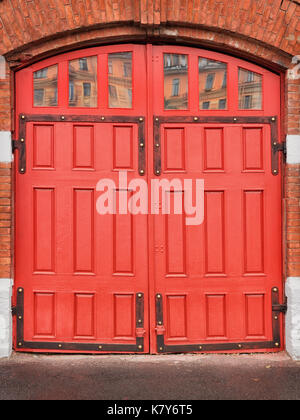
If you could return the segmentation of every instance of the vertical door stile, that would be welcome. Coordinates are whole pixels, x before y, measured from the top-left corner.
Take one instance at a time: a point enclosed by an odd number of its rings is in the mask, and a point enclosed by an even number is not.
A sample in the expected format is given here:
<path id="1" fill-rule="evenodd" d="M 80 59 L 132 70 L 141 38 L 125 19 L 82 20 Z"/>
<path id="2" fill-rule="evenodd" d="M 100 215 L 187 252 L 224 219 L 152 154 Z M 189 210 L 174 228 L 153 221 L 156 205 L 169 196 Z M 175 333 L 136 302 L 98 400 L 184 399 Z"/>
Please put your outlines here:
<path id="1" fill-rule="evenodd" d="M 153 160 L 153 126 L 152 122 L 153 118 L 153 91 L 154 87 L 153 74 L 153 48 L 152 44 L 147 44 L 146 48 L 147 82 L 148 89 L 147 90 L 147 134 L 148 138 L 147 145 L 148 143 L 147 152 L 147 166 L 148 168 L 147 173 L 148 195 L 148 276 L 149 310 L 149 327 L 150 349 L 150 353 L 155 353 L 154 345 L 155 347 L 155 339 L 154 328 L 156 316 L 152 303 L 155 298 L 155 279 L 154 270 L 155 270 L 153 257 L 154 241 L 154 217 L 151 213 L 152 202 L 151 187 L 151 179 Z"/>

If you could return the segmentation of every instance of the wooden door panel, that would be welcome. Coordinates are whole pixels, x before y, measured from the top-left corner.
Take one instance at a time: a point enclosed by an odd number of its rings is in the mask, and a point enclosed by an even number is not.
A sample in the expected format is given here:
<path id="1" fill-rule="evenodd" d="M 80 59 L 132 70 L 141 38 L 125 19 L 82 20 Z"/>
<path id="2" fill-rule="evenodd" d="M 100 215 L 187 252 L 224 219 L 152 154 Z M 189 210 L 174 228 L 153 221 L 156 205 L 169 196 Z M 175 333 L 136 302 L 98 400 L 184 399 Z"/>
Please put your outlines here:
<path id="1" fill-rule="evenodd" d="M 120 192 L 118 186 L 119 171 L 127 171 L 128 181 L 140 176 L 139 171 L 145 168 L 144 149 L 139 144 L 146 141 L 145 119 L 146 109 L 143 99 L 146 95 L 144 46 L 128 46 L 95 48 L 54 58 L 20 72 L 17 77 L 17 86 L 27 86 L 27 95 L 18 94 L 17 103 L 19 120 L 18 129 L 24 148 L 24 172 L 16 168 L 16 271 L 18 320 L 15 345 L 18 350 L 85 352 L 148 352 L 149 340 L 145 330 L 148 322 L 148 292 L 147 243 L 147 215 L 98 214 L 97 203 L 102 191 L 97 190 L 98 181 L 108 178 L 115 183 L 114 199 L 117 203 Z M 57 107 L 36 107 L 36 86 L 45 89 L 44 96 L 48 100 L 53 93 L 43 79 L 46 75 L 51 79 L 53 65 L 58 68 L 57 95 Z M 110 108 L 109 96 L 114 92 L 123 97 L 116 97 L 116 103 L 126 103 L 126 109 Z M 100 80 L 95 84 L 89 71 L 91 67 Z M 126 97 L 132 98 L 131 108 L 127 108 Z M 87 100 L 92 92 L 93 102 Z M 87 89 L 90 82 L 91 90 Z"/>
<path id="2" fill-rule="evenodd" d="M 164 345 L 159 345 L 160 351 L 174 351 L 177 344 L 179 350 L 192 350 L 189 346 L 197 342 L 200 346 L 213 343 L 220 344 L 233 343 L 233 350 L 240 342 L 244 349 L 250 341 L 272 342 L 273 338 L 272 307 L 271 296 L 273 287 L 280 287 L 281 279 L 280 204 L 280 185 L 270 171 L 270 128 L 264 125 L 253 128 L 249 125 L 192 124 L 188 125 L 161 124 L 160 133 L 162 139 L 167 135 L 171 144 L 170 131 L 174 130 L 175 142 L 178 138 L 177 133 L 181 131 L 180 137 L 185 139 L 185 147 L 180 156 L 185 155 L 185 171 L 173 169 L 171 177 L 167 166 L 162 165 L 161 178 L 180 178 L 182 182 L 189 177 L 204 179 L 204 223 L 198 226 L 186 226 L 185 215 L 172 214 L 156 216 L 154 220 L 154 244 L 161 252 L 156 253 L 154 262 L 157 293 L 161 294 L 166 329 Z M 255 157 L 245 153 L 245 141 L 251 141 L 260 153 Z M 162 153 L 168 153 L 167 148 L 162 148 Z M 199 165 L 194 163 L 196 154 Z M 261 163 L 261 156 L 268 157 Z M 168 159 L 163 156 L 162 163 Z"/>
<path id="3" fill-rule="evenodd" d="M 124 343 L 131 343 L 134 349 L 136 341 L 136 293 L 147 294 L 147 255 L 143 252 L 147 245 L 147 217 L 141 216 L 111 214 L 99 216 L 96 210 L 97 193 L 96 186 L 99 179 L 105 177 L 117 180 L 115 153 L 118 153 L 119 169 L 131 169 L 131 177 L 138 176 L 138 129 L 136 124 L 103 124 L 53 123 L 52 125 L 28 122 L 26 137 L 36 139 L 27 143 L 27 154 L 34 157 L 24 176 L 18 179 L 18 188 L 23 191 L 22 210 L 18 212 L 18 267 L 16 276 L 27 280 L 24 289 L 24 316 L 27 321 L 23 339 L 27 342 L 43 339 L 66 342 Z M 129 155 L 127 147 L 116 150 L 116 141 L 131 142 Z M 105 167 L 99 158 L 102 149 L 106 149 Z M 84 148 L 80 143 L 82 135 L 86 142 Z M 119 192 L 115 190 L 116 199 Z"/>

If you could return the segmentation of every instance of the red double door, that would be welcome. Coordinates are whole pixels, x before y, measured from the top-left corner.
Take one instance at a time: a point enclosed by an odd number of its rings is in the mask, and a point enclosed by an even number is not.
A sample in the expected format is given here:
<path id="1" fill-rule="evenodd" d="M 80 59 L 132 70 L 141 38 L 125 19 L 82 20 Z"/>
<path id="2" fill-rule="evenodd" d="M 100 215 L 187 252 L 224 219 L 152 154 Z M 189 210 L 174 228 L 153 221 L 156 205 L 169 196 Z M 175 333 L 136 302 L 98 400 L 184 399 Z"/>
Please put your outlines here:
<path id="1" fill-rule="evenodd" d="M 279 76 L 252 64 L 219 54 L 191 48 L 123 45 L 88 49 L 52 58 L 20 71 L 16 78 L 17 106 L 15 209 L 15 348 L 20 351 L 149 353 L 224 351 L 272 351 L 282 348 L 282 319 L 279 311 L 282 291 L 281 220 L 281 195 L 280 166 L 273 143 L 278 142 L 280 93 Z M 203 203 L 204 219 L 189 225 L 187 213 L 175 211 L 175 201 L 185 207 L 186 192 L 183 185 L 186 180 L 204 182 Z M 133 186 L 141 180 L 148 183 L 148 211 L 130 212 L 134 196 Z M 92 76 L 86 74 L 90 56 L 96 64 L 96 97 L 92 107 L 88 100 L 95 85 L 88 87 Z M 150 183 L 163 180 L 175 183 L 169 191 L 162 191 L 154 200 Z M 78 62 L 77 80 L 85 79 L 81 91 L 70 79 Z M 55 82 L 55 95 L 52 104 L 43 97 Z M 101 204 L 108 207 L 112 204 L 117 211 L 101 215 Z M 102 186 L 110 180 L 113 193 L 104 200 L 107 189 Z M 170 200 L 170 212 L 163 214 L 164 200 Z M 119 184 L 120 171 L 127 176 L 127 183 Z M 220 68 L 223 69 L 222 82 L 216 85 Z M 125 198 L 128 211 L 118 211 Z M 242 81 L 243 71 L 248 71 L 247 79 Z M 251 86 L 253 98 L 261 104 L 251 103 Z M 56 67 L 57 78 L 50 76 Z"/>

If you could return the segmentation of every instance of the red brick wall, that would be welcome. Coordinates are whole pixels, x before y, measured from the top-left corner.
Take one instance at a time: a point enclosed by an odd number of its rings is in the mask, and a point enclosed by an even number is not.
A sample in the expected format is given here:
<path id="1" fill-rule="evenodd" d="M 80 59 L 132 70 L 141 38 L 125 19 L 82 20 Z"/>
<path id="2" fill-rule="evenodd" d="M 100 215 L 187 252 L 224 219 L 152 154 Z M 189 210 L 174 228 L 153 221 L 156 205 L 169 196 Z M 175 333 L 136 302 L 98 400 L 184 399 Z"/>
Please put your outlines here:
<path id="1" fill-rule="evenodd" d="M 0 163 L 0 278 L 11 278 L 12 247 L 11 232 L 12 234 L 11 187 L 12 182 L 11 179 L 11 163 Z M 11 118 L 10 95 L 10 74 L 7 68 L 5 79 L 0 79 L 0 131 L 11 131 Z"/>
<path id="2" fill-rule="evenodd" d="M 0 277 L 5 278 L 11 278 L 11 269 L 12 247 L 11 233 L 12 222 L 11 199 L 11 164 L 0 163 Z"/>
<path id="3" fill-rule="evenodd" d="M 300 164 L 286 164 L 285 185 L 286 189 L 285 194 L 286 222 L 286 257 L 287 277 L 300 277 Z M 286 90 L 286 102 L 285 106 L 286 110 L 286 133 L 292 135 L 300 135 L 300 79 L 293 79 L 291 75 L 290 77 L 287 77 Z M 295 64 L 290 66 L 292 71 Z"/>
<path id="4" fill-rule="evenodd" d="M 264 64 L 277 69 L 289 69 L 292 56 L 299 54 L 300 30 L 300 6 L 290 0 L 44 0 L 3 0 L 0 4 L 0 54 L 5 55 L 10 65 L 14 68 L 29 60 L 36 60 L 65 50 L 79 48 L 83 46 L 104 43 L 115 43 L 129 40 L 152 41 L 156 39 L 212 48 L 254 60 L 259 64 Z M 287 165 L 285 178 L 286 234 L 285 250 L 288 276 L 300 276 L 300 184 L 300 165 Z M 11 273 L 11 179 L 10 164 L 0 164 L 0 277 L 9 277 Z M 285 79 L 285 111 L 284 134 L 300 135 L 300 80 Z M 11 128 L 11 109 L 9 83 L 9 78 L 4 81 L 0 79 L 0 130 L 8 132 Z"/>
<path id="5" fill-rule="evenodd" d="M 300 165 L 287 165 L 286 172 L 286 206 L 287 210 L 286 219 L 286 230 L 287 250 L 286 254 L 287 262 L 287 277 L 298 277 L 300 272 Z"/>
<path id="6" fill-rule="evenodd" d="M 78 30 L 91 26 L 97 26 L 117 22 L 129 22 L 149 26 L 169 25 L 174 23 L 184 26 L 191 26 L 195 27 L 201 25 L 208 28 L 227 31 L 256 39 L 275 48 L 294 54 L 298 38 L 300 34 L 299 19 L 299 7 L 294 1 L 288 0 L 148 0 L 58 0 L 54 1 L 46 0 L 3 0 L 0 5 L 1 24 L 0 29 L 0 39 L 2 39 L 2 50 L 8 52 L 42 38 L 58 36 L 68 30 Z"/>
<path id="7" fill-rule="evenodd" d="M 287 130 L 286 130 L 288 134 L 296 135 L 300 134 L 300 79 L 294 79 L 287 78 L 286 85 L 286 106 L 285 106 L 287 118 L 286 119 L 286 126 Z M 299 73 L 300 76 L 300 70 Z M 299 62 L 300 64 L 300 59 Z"/>
<path id="8" fill-rule="evenodd" d="M 10 75 L 9 70 L 10 69 L 6 68 L 6 77 L 7 78 L 3 79 L 0 78 L 0 131 L 10 131 L 11 127 L 11 110 L 10 103 L 11 105 L 10 96 Z"/>

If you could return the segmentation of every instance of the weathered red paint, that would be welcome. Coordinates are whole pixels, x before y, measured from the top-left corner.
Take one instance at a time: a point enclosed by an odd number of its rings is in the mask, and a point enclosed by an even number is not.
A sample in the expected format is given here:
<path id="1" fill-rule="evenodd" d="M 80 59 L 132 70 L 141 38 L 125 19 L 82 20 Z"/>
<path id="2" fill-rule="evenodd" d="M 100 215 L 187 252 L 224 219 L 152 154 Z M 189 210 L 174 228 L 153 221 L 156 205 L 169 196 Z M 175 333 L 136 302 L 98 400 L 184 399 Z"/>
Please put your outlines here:
<path id="1" fill-rule="evenodd" d="M 161 151 L 161 178 L 205 179 L 205 223 L 199 226 L 185 226 L 183 215 L 97 215 L 95 187 L 100 178 L 110 178 L 117 181 L 118 169 L 129 169 L 129 180 L 140 176 L 139 165 L 138 123 L 48 122 L 39 123 L 28 122 L 26 134 L 27 169 L 23 175 L 16 170 L 16 286 L 24 290 L 24 341 L 76 343 L 133 344 L 144 332 L 136 328 L 135 309 L 135 295 L 141 291 L 145 299 L 144 345 L 142 352 L 157 352 L 157 333 L 164 334 L 166 345 L 210 344 L 272 341 L 272 288 L 277 287 L 282 294 L 281 220 L 281 180 L 271 172 L 271 132 L 269 124 L 227 123 L 222 122 L 204 123 L 165 122 L 160 125 Z M 276 117 L 280 122 L 280 77 L 260 67 L 228 56 L 198 49 L 170 46 L 162 47 L 124 45 L 89 49 L 62 55 L 21 70 L 16 76 L 17 114 L 115 116 L 140 117 L 146 120 L 146 157 L 145 178 L 149 182 L 155 177 L 154 156 L 153 117 L 211 116 L 220 117 Z M 68 108 L 67 61 L 93 55 L 98 55 L 98 108 Z M 198 81 L 198 56 L 228 63 L 228 110 L 199 110 Z M 107 53 L 120 51 L 133 51 L 133 109 L 108 109 Z M 164 53 L 186 54 L 189 58 L 189 105 L 187 110 L 164 110 L 163 57 Z M 33 108 L 32 72 L 59 63 L 58 90 L 59 106 L 54 108 Z M 263 75 L 263 110 L 238 110 L 238 66 Z M 156 294 L 162 295 L 164 326 L 156 323 Z"/>

